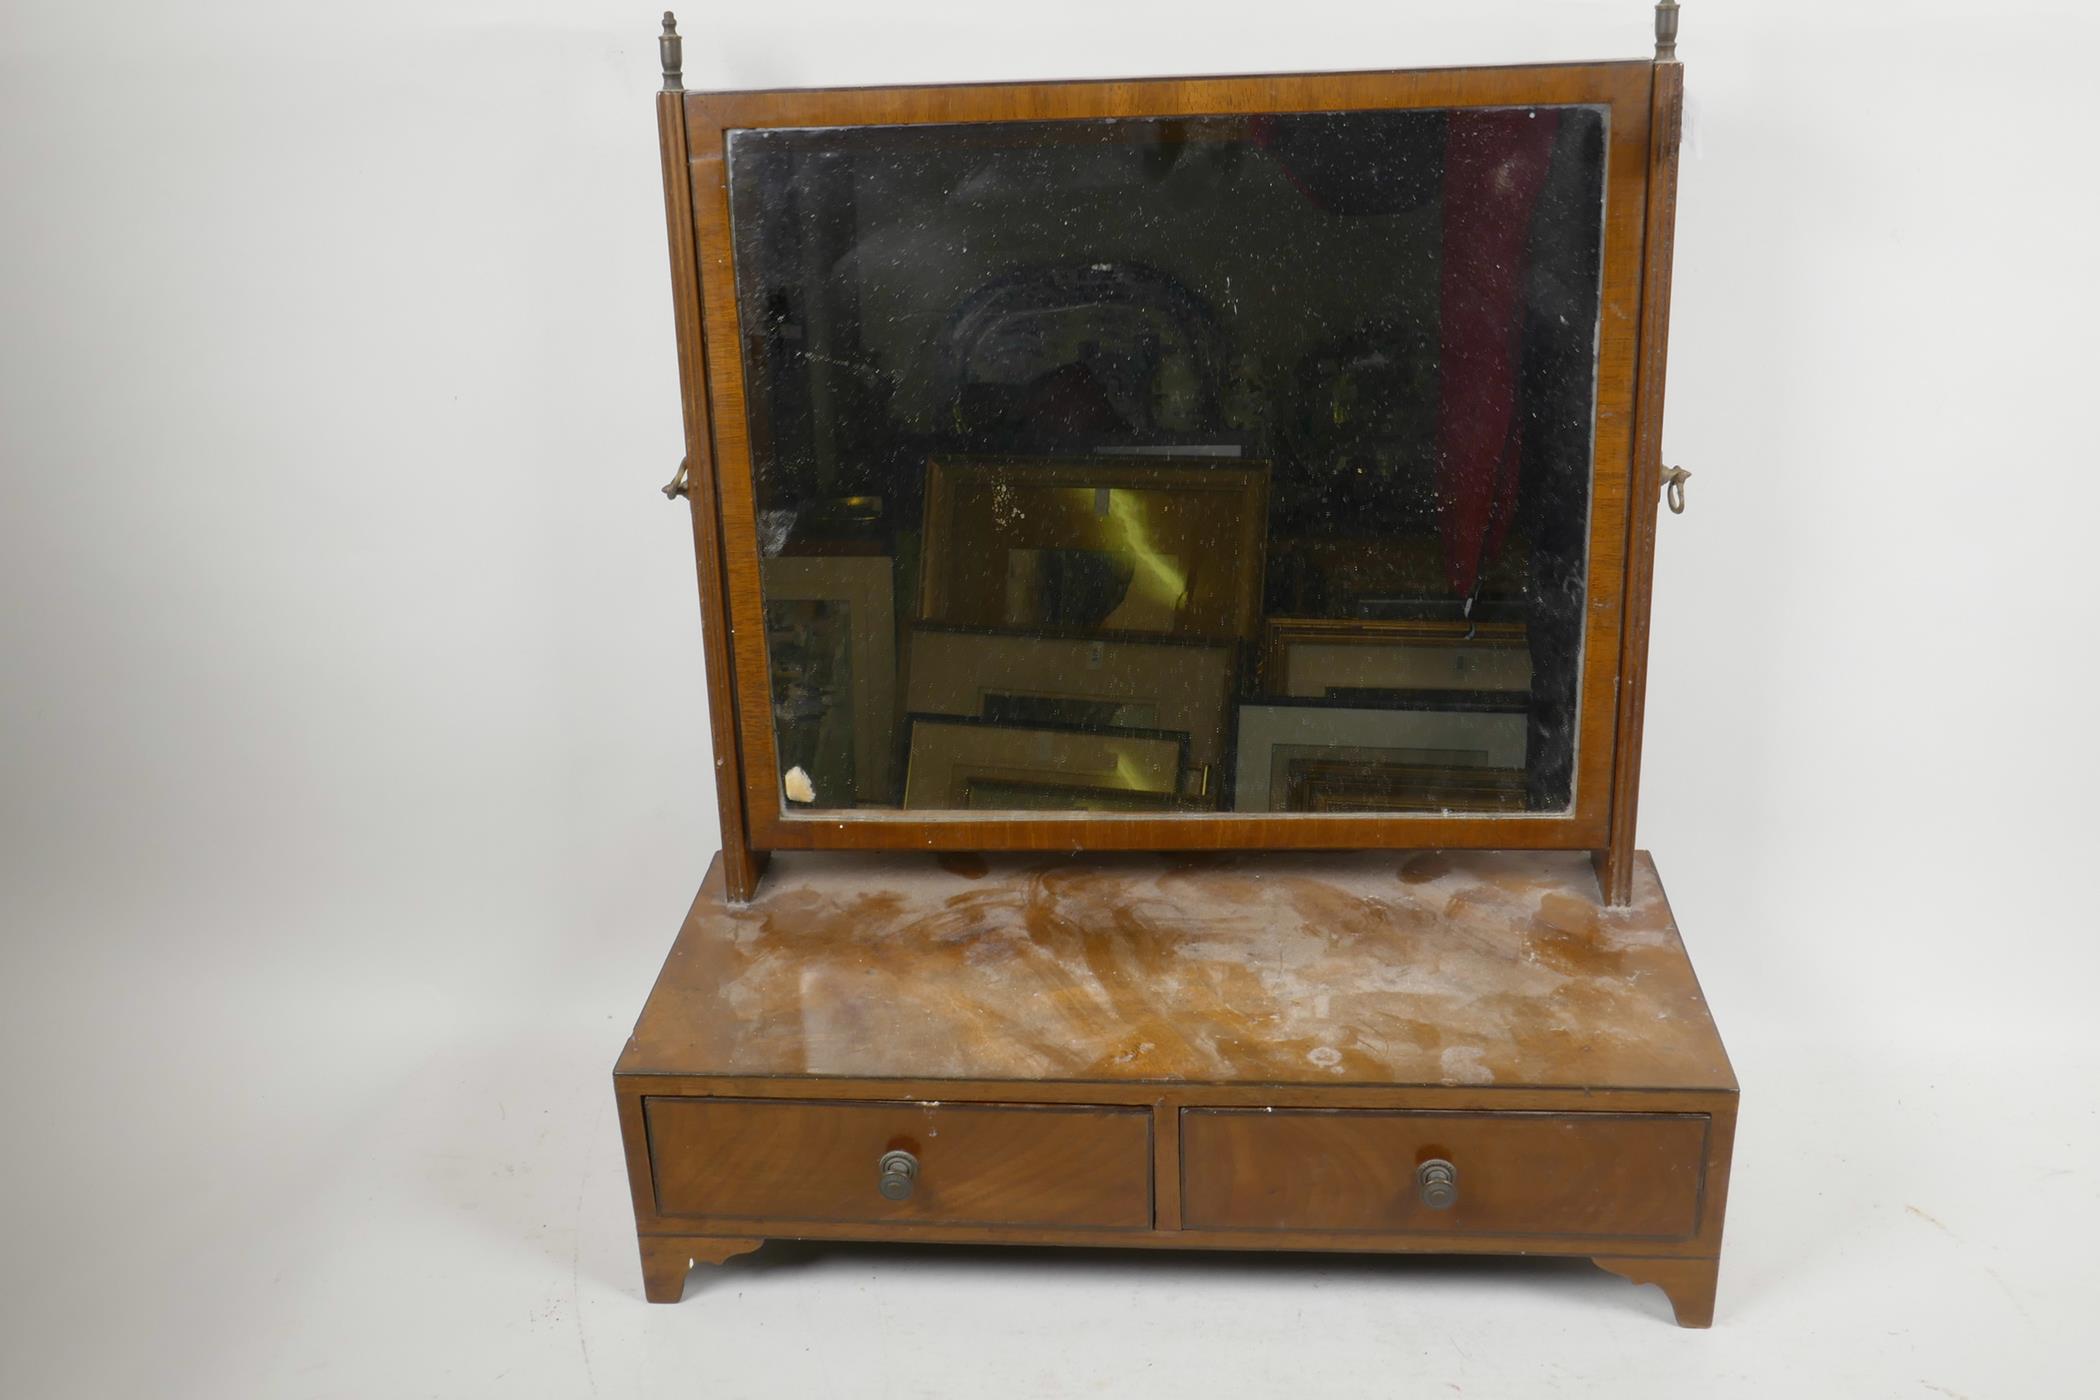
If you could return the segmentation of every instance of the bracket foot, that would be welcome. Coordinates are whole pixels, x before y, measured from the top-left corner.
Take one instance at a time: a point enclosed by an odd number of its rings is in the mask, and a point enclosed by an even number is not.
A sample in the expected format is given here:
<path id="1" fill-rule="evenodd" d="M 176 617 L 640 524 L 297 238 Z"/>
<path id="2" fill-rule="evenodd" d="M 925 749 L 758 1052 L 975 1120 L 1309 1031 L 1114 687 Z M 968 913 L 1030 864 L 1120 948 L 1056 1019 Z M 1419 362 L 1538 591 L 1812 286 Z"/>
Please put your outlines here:
<path id="1" fill-rule="evenodd" d="M 764 1240 L 682 1236 L 657 1236 L 643 1235 L 639 1240 L 645 1295 L 651 1303 L 675 1303 L 681 1300 L 689 1271 L 696 1264 L 720 1265 L 729 1259 L 757 1250 Z"/>
<path id="2" fill-rule="evenodd" d="M 1708 1328 L 1712 1323 L 1718 1276 L 1719 1258 L 1594 1257 L 1592 1262 L 1599 1267 L 1637 1284 L 1656 1284 L 1670 1299 L 1678 1326 L 1690 1328 Z"/>

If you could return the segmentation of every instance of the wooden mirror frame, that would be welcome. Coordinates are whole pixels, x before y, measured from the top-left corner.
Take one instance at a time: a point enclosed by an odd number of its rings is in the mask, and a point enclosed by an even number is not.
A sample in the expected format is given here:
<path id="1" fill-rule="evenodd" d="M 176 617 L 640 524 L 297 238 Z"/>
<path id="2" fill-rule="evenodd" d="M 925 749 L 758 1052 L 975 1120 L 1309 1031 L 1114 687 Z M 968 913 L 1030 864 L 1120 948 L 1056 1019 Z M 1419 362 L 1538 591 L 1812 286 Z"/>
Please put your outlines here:
<path id="1" fill-rule="evenodd" d="M 693 93 L 681 89 L 678 39 L 667 14 L 659 116 L 687 456 L 667 494 L 689 496 L 696 553 L 727 893 L 738 901 L 754 893 L 767 853 L 776 849 L 988 851 L 1526 848 L 1587 849 L 1594 853 L 1602 892 L 1615 905 L 1630 899 L 1656 515 L 1682 86 L 1673 33 L 1652 62 L 1181 79 Z M 1019 818 L 956 813 L 784 811 L 778 786 L 728 197 L 727 133 L 735 129 L 1578 104 L 1610 109 L 1585 632 L 1573 801 L 1568 813 L 1446 816 L 1217 813 L 1128 816 L 1054 812 Z"/>

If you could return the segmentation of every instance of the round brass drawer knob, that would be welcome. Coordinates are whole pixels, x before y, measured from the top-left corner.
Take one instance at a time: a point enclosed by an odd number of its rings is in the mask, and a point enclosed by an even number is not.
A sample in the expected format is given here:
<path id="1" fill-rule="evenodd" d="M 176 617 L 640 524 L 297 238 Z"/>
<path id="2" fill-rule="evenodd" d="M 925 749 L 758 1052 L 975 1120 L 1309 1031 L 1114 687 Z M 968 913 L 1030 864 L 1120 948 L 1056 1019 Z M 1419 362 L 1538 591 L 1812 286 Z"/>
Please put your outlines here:
<path id="1" fill-rule="evenodd" d="M 896 1202 L 907 1199 L 912 1195 L 919 1169 L 919 1163 L 911 1151 L 893 1150 L 884 1154 L 879 1161 L 879 1189 L 882 1197 Z"/>
<path id="2" fill-rule="evenodd" d="M 1454 1163 L 1437 1157 L 1421 1163 L 1417 1170 L 1418 1198 L 1425 1207 L 1434 1210 L 1445 1210 L 1454 1205 L 1458 1197 L 1457 1172 Z"/>

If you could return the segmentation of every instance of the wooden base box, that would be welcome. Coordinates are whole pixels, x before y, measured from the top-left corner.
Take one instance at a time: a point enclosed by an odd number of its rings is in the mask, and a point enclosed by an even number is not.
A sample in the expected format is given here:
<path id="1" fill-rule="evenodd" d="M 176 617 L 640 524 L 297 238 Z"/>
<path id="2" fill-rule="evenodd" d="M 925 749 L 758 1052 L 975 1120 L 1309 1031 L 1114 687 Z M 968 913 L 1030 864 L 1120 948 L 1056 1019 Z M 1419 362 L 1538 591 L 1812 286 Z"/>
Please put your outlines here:
<path id="1" fill-rule="evenodd" d="M 1605 907 L 1586 856 L 1571 852 L 1036 858 L 778 855 L 757 899 L 730 904 L 716 869 L 696 901 L 615 1073 L 648 1298 L 676 1302 L 694 1262 L 718 1263 L 774 1238 L 1256 1249 L 1577 1255 L 1667 1292 L 1682 1325 L 1711 1323 L 1738 1093 L 1649 857 L 1637 856 L 1631 906 Z"/>

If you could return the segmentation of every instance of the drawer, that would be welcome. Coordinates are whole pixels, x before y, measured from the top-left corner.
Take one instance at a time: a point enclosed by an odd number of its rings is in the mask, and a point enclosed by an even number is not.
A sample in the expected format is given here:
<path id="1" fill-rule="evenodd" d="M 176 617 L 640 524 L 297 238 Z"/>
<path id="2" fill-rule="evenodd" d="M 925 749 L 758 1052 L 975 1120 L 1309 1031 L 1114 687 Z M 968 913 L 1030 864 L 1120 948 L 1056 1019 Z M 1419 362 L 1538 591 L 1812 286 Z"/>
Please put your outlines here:
<path id="1" fill-rule="evenodd" d="M 667 1216 L 824 1223 L 915 1223 L 1149 1229 L 1152 1222 L 1151 1112 L 1144 1108 L 794 1101 L 653 1097 L 643 1101 L 658 1211 Z M 910 1153 L 909 1166 L 892 1160 L 886 1195 L 884 1159 L 893 1153 Z"/>
<path id="2" fill-rule="evenodd" d="M 1460 1113 L 1335 1110 L 1191 1109 L 1182 1112 L 1183 1224 L 1190 1229 L 1688 1238 L 1697 1231 L 1709 1121 L 1706 1115 L 1506 1112 Z M 1456 1198 L 1441 1210 L 1424 1202 L 1422 1167 L 1433 1160 L 1451 1164 Z"/>

